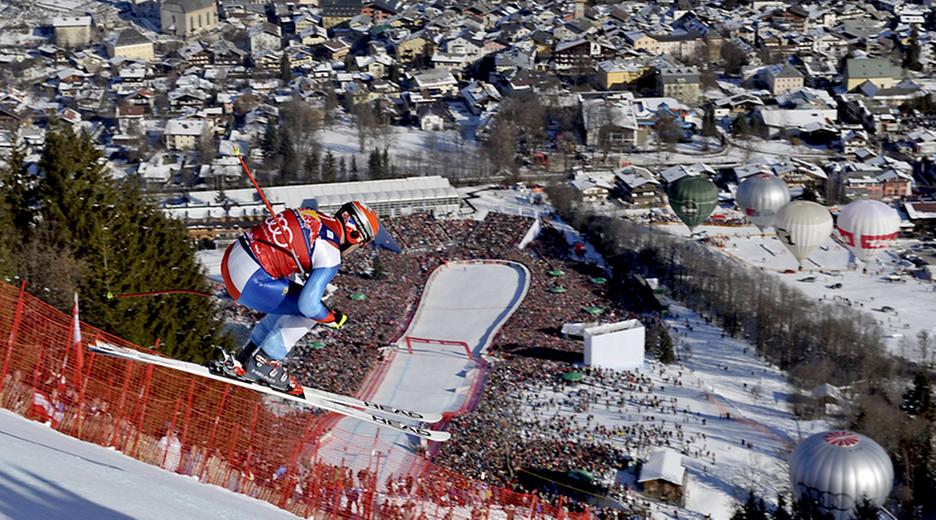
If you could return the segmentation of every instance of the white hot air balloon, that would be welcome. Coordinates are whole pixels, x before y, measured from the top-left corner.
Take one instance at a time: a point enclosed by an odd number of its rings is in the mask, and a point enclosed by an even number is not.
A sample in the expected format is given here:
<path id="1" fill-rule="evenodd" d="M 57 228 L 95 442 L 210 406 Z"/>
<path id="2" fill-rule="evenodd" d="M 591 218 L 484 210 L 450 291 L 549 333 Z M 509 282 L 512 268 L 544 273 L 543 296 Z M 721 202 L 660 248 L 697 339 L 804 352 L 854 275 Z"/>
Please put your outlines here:
<path id="1" fill-rule="evenodd" d="M 868 262 L 874 258 L 880 250 L 888 247 L 898 235 L 900 223 L 900 219 L 896 210 L 884 203 L 873 200 L 858 200 L 848 204 L 841 211 L 836 224 L 836 237 L 859 261 Z"/>
<path id="2" fill-rule="evenodd" d="M 833 220 L 828 210 L 823 206 L 814 202 L 797 200 L 785 204 L 775 215 L 773 224 L 779 239 L 795 257 L 801 266 L 806 259 L 831 235 L 833 228 Z"/>
<path id="3" fill-rule="evenodd" d="M 892 490 L 894 476 L 893 465 L 884 449 L 870 438 L 857 433 L 846 431 L 829 431 L 814 434 L 800 443 L 794 451 L 789 461 L 790 482 L 797 499 L 805 497 L 816 501 L 823 510 L 831 514 L 837 520 L 852 520 L 855 507 L 863 497 L 880 507 Z"/>
<path id="4" fill-rule="evenodd" d="M 762 231 L 771 226 L 776 212 L 790 201 L 790 193 L 784 181 L 775 175 L 764 173 L 760 173 L 749 177 L 739 184 L 736 194 L 736 199 L 738 206 L 748 219 Z"/>

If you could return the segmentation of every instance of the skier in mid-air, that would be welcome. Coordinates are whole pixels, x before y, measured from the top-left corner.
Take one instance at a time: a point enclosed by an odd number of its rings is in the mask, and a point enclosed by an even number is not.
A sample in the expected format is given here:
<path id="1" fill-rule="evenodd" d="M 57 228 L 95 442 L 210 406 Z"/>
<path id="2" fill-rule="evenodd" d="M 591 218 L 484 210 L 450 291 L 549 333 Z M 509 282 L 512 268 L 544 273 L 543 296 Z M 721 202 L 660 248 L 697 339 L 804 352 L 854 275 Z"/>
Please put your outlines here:
<path id="1" fill-rule="evenodd" d="M 351 201 L 342 205 L 333 218 L 308 208 L 287 209 L 253 227 L 227 248 L 221 264 L 222 275 L 228 292 L 235 302 L 268 314 L 253 327 L 248 343 L 237 353 L 213 364 L 211 368 L 228 376 L 265 384 L 276 390 L 295 395 L 303 395 L 302 388 L 281 363 L 292 348 L 311 328 L 320 323 L 331 328 L 341 329 L 349 318 L 338 310 L 326 307 L 322 300 L 327 286 L 338 271 L 342 258 L 354 250 L 370 243 L 395 252 L 400 251 L 392 237 L 379 223 L 376 213 L 359 201 Z M 303 284 L 295 280 L 296 276 L 305 279 Z"/>

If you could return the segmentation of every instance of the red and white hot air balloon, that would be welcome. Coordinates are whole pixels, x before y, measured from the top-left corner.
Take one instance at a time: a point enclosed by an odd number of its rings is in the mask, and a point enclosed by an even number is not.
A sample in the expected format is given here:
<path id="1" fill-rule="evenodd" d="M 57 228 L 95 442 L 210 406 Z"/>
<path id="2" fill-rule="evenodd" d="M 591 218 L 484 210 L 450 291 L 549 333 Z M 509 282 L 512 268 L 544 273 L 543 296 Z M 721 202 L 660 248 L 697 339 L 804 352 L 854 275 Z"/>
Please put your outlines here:
<path id="1" fill-rule="evenodd" d="M 896 210 L 884 203 L 874 200 L 859 200 L 850 203 L 842 209 L 837 220 L 835 236 L 839 242 L 843 245 L 860 261 L 869 262 L 877 255 L 879 251 L 890 246 L 899 234 L 900 218 Z"/>

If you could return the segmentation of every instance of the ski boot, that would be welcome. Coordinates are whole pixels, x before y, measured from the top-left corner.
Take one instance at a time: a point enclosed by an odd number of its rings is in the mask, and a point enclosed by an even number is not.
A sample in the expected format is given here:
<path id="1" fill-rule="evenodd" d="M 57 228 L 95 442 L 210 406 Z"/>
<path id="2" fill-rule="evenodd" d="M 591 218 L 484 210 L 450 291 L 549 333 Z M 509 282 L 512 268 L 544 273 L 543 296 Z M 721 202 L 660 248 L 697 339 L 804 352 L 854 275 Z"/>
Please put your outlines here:
<path id="1" fill-rule="evenodd" d="M 297 380 L 289 374 L 286 368 L 281 362 L 268 358 L 260 349 L 256 349 L 240 370 L 243 371 L 243 375 L 238 376 L 240 379 L 266 385 L 275 390 L 294 396 L 304 397 L 304 390 Z"/>

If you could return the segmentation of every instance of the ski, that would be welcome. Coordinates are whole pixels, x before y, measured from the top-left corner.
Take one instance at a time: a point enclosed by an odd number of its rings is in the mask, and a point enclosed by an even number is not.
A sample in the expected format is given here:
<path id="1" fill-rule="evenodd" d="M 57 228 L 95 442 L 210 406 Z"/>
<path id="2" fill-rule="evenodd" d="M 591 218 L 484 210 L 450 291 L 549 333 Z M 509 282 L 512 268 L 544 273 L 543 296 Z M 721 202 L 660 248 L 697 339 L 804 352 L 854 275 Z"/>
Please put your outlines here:
<path id="1" fill-rule="evenodd" d="M 375 410 L 400 419 L 417 420 L 429 424 L 437 423 L 442 420 L 442 415 L 437 413 L 415 411 L 399 408 L 384 404 L 352 397 L 341 394 L 337 394 L 314 388 L 304 386 L 303 389 L 307 396 L 311 395 L 325 400 L 341 404 Z"/>
<path id="2" fill-rule="evenodd" d="M 416 436 L 430 441 L 443 442 L 450 438 L 450 432 L 431 430 L 402 422 L 394 418 L 381 417 L 379 413 L 394 413 L 375 407 L 369 407 L 375 414 L 315 395 L 322 390 L 310 389 L 313 395 L 304 397 L 290 395 L 259 384 L 214 374 L 204 366 L 137 351 L 127 348 L 99 342 L 88 345 L 89 351 L 107 356 L 140 362 L 172 369 L 238 386 L 298 403 L 305 406 L 317 408 L 333 412 L 381 427 Z M 349 397 L 348 401 L 360 401 Z M 416 418 L 406 416 L 410 419 Z"/>
<path id="3" fill-rule="evenodd" d="M 402 421 L 411 420 L 415 420 L 429 424 L 433 424 L 442 420 L 442 415 L 437 413 L 417 411 L 400 408 L 378 402 L 361 399 L 354 397 L 330 392 L 313 387 L 303 386 L 303 389 L 306 396 L 312 396 L 332 402 L 341 404 L 380 412 L 382 414 Z M 219 348 L 224 356 L 230 356 L 232 355 Z"/>

